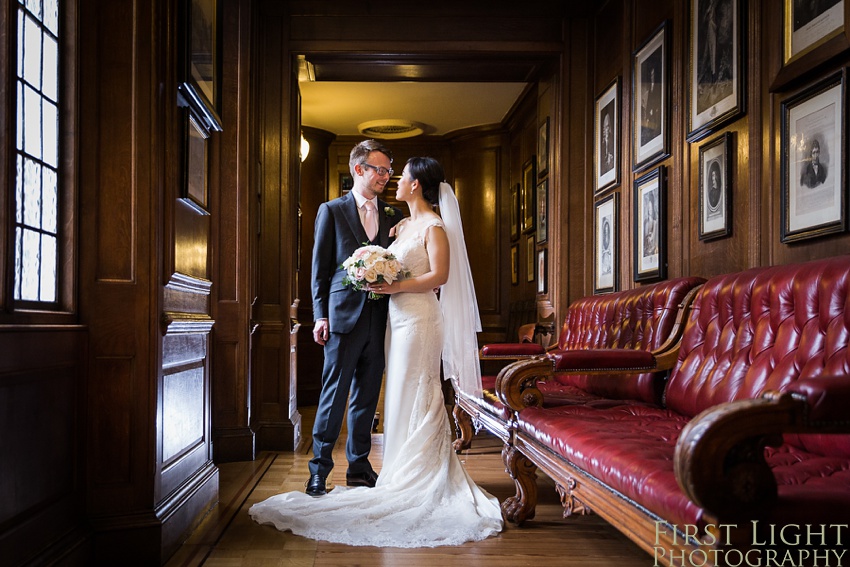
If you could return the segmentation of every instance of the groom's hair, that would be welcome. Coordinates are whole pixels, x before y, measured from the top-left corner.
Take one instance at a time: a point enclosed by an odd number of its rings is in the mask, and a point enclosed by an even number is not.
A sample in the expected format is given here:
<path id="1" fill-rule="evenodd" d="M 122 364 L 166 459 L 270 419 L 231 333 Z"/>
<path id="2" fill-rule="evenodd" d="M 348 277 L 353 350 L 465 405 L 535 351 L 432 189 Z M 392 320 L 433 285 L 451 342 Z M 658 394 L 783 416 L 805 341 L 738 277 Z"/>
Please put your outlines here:
<path id="1" fill-rule="evenodd" d="M 371 152 L 377 151 L 386 155 L 392 164 L 393 160 L 393 156 L 391 151 L 381 143 L 373 139 L 367 139 L 356 144 L 350 153 L 349 166 L 352 177 L 356 176 L 354 168 L 357 165 L 365 162 Z"/>
<path id="2" fill-rule="evenodd" d="M 419 180 L 423 190 L 423 197 L 432 204 L 437 204 L 439 199 L 439 184 L 445 180 L 445 176 L 443 168 L 436 159 L 429 157 L 412 157 L 407 162 L 407 170 L 412 179 Z"/>

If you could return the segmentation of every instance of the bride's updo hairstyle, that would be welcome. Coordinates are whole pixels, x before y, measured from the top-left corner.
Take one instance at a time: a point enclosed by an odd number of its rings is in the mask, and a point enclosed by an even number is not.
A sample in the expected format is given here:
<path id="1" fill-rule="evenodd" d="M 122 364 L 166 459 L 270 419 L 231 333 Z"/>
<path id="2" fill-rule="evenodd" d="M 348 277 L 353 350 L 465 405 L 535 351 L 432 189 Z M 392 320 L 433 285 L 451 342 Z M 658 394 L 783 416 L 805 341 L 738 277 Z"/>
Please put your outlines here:
<path id="1" fill-rule="evenodd" d="M 438 161 L 430 157 L 412 157 L 407 162 L 407 170 L 411 178 L 419 181 L 422 188 L 424 198 L 433 205 L 437 205 L 439 198 L 439 184 L 445 180 L 444 170 Z"/>

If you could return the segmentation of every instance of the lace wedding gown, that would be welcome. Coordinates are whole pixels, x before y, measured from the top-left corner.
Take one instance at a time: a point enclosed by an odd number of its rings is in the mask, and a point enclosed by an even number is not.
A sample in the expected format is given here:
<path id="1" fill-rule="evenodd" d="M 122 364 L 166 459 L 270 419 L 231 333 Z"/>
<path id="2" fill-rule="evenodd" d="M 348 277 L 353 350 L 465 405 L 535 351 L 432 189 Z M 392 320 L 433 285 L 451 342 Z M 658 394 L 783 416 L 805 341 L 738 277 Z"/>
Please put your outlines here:
<path id="1" fill-rule="evenodd" d="M 385 392 L 384 452 L 383 465 L 375 488 L 350 488 L 338 486 L 325 496 L 314 498 L 300 492 L 279 494 L 252 506 L 249 512 L 254 521 L 314 539 L 361 546 L 396 547 L 435 547 L 485 539 L 503 529 L 499 501 L 476 485 L 463 467 L 452 448 L 450 427 L 440 382 L 441 353 L 443 338 L 443 316 L 435 293 L 396 293 L 390 296 L 387 342 L 387 368 Z M 428 272 L 429 264 L 423 234 L 400 238 L 389 247 L 412 277 Z"/>

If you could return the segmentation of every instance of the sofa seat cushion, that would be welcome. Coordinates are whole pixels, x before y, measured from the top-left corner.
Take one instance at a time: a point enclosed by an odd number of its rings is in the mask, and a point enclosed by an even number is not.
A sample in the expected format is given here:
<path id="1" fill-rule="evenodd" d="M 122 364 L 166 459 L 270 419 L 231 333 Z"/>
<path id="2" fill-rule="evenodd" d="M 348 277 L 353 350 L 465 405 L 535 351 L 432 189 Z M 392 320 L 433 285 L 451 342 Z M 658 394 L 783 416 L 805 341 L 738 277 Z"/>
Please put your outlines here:
<path id="1" fill-rule="evenodd" d="M 646 402 L 634 399 L 619 399 L 615 397 L 606 397 L 594 394 L 582 388 L 578 385 L 565 384 L 560 381 L 539 381 L 537 385 L 544 397 L 544 407 L 555 407 L 581 404 L 593 407 L 611 407 L 626 404 L 638 404 L 647 405 Z"/>
<path id="2" fill-rule="evenodd" d="M 664 409 L 637 405 L 610 408 L 595 408 L 584 406 L 563 407 L 550 409 L 528 408 L 520 413 L 517 425 L 520 431 L 642 506 L 671 522 L 701 524 L 700 509 L 686 498 L 678 486 L 672 467 L 676 442 L 688 418 Z M 850 501 L 850 458 L 812 453 L 792 444 L 786 443 L 777 448 L 768 447 L 765 452 L 766 463 L 773 469 L 778 485 L 779 501 L 769 520 L 801 523 L 846 522 Z"/>
<path id="3" fill-rule="evenodd" d="M 518 430 L 625 496 L 671 522 L 699 524 L 701 509 L 687 499 L 678 486 L 673 469 L 673 460 L 676 441 L 688 419 L 661 408 L 642 405 L 622 405 L 610 408 L 596 408 L 585 406 L 567 406 L 546 409 L 528 408 L 520 412 L 517 424 Z"/>

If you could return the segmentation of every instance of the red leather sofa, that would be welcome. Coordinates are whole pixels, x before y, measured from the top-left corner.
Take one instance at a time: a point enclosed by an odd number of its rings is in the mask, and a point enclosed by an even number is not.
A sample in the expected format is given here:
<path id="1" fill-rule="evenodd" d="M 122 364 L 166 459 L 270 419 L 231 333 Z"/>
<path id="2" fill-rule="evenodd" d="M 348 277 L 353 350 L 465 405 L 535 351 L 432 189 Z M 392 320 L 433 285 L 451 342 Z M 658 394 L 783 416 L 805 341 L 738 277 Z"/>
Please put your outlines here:
<path id="1" fill-rule="evenodd" d="M 485 345 L 480 350 L 480 358 L 484 364 L 493 361 L 513 361 L 546 355 L 556 357 L 566 350 L 587 352 L 590 359 L 599 359 L 593 349 L 639 350 L 660 357 L 676 343 L 681 329 L 683 307 L 689 302 L 689 294 L 705 280 L 696 276 L 669 280 L 646 286 L 605 295 L 585 297 L 572 303 L 567 311 L 557 345 L 548 351 L 536 343 L 505 343 Z M 611 395 L 637 403 L 654 403 L 660 400 L 664 375 L 647 371 L 624 380 L 621 376 L 596 376 L 592 381 L 585 375 L 558 375 L 555 380 L 540 385 L 547 407 L 578 403 L 605 404 Z M 508 442 L 512 413 L 495 395 L 496 375 L 486 373 L 482 378 L 484 390 L 481 398 L 457 394 L 454 415 L 458 433 L 454 446 L 458 451 L 470 448 L 474 430 L 484 428 Z"/>
<path id="2" fill-rule="evenodd" d="M 514 415 L 511 438 L 503 454 L 518 493 L 502 504 L 507 519 L 520 523 L 533 517 L 536 500 L 535 474 L 538 468 L 555 480 L 567 515 L 596 512 L 654 556 L 657 564 L 736 564 L 766 563 L 769 553 L 792 553 L 788 560 L 813 559 L 811 553 L 839 554 L 850 540 L 850 370 L 850 255 L 800 264 L 758 268 L 712 278 L 699 289 L 689 311 L 678 352 L 660 404 L 579 405 L 546 407 L 538 383 L 558 378 L 559 372 L 587 371 L 587 361 L 543 357 L 512 363 L 500 373 L 496 392 Z M 794 537 L 780 538 L 776 534 L 812 530 L 817 534 L 807 551 Z M 611 352 L 611 364 L 625 365 L 616 352 Z"/>

